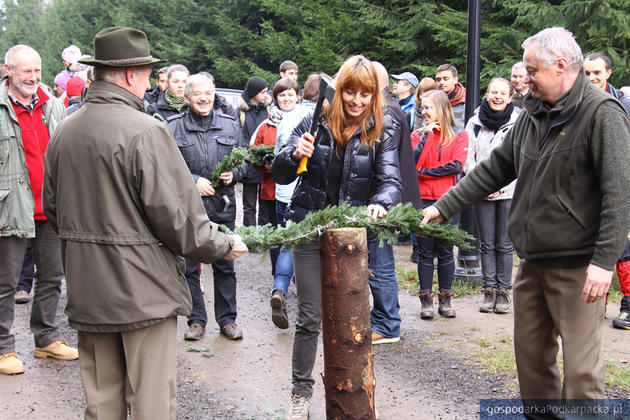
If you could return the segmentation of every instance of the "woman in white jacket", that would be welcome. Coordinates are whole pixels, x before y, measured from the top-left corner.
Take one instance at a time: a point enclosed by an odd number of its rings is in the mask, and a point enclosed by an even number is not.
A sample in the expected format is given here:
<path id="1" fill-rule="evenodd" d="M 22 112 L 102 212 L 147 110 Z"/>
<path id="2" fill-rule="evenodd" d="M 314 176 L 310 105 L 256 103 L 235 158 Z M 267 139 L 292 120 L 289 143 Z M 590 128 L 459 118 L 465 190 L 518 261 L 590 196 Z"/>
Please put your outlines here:
<path id="1" fill-rule="evenodd" d="M 483 277 L 483 288 L 484 300 L 479 309 L 482 312 L 508 313 L 510 308 L 509 290 L 511 290 L 511 281 L 513 257 L 513 246 L 507 234 L 507 219 L 515 185 L 515 181 L 502 189 L 490 195 L 484 200 L 475 205 L 479 231 L 480 249 Z M 513 127 L 520 111 L 511 103 L 513 92 L 511 84 L 505 78 L 494 78 L 488 86 L 486 97 L 474 116 L 467 122 L 466 129 L 469 139 L 469 150 L 464 172 L 469 172 L 477 164 L 488 157 L 493 149 L 501 144 L 509 130 Z"/>

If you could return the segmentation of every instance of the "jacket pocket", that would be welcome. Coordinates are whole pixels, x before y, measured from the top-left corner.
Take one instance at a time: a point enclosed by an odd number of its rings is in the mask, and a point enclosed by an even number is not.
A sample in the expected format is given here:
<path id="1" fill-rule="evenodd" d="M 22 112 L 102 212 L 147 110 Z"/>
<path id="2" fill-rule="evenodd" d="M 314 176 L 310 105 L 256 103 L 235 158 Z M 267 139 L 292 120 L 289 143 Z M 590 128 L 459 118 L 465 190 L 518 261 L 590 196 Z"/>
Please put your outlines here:
<path id="1" fill-rule="evenodd" d="M 187 164 L 189 164 L 196 161 L 197 157 L 196 148 L 194 143 L 190 142 L 179 142 L 178 140 L 177 144 L 181 154 Z"/>
<path id="2" fill-rule="evenodd" d="M 9 214 L 11 214 L 11 207 L 12 207 L 9 196 L 11 191 L 10 189 L 0 189 L 0 228 L 5 228 L 8 224 Z"/>
<path id="3" fill-rule="evenodd" d="M 216 138 L 215 139 L 219 144 L 227 146 L 234 146 L 238 143 L 236 137 L 232 136 L 219 135 L 214 137 Z"/>
<path id="4" fill-rule="evenodd" d="M 570 214 L 575 221 L 579 224 L 582 229 L 586 230 L 587 228 L 587 224 L 572 208 L 569 203 L 569 200 L 564 197 L 563 195 L 559 194 L 556 195 L 556 196 L 562 207 L 566 210 L 568 214 Z"/>

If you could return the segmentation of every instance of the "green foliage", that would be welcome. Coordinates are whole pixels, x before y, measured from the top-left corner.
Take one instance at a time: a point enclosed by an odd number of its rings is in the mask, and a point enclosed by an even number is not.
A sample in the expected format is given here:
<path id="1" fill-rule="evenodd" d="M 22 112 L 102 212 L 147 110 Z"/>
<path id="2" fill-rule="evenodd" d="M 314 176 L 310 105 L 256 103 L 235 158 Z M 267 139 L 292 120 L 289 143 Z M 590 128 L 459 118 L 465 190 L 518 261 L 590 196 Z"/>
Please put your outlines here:
<path id="1" fill-rule="evenodd" d="M 220 178 L 221 173 L 230 171 L 240 165 L 244 162 L 248 155 L 248 150 L 244 148 L 240 147 L 234 147 L 231 152 L 227 155 L 220 161 L 212 172 L 210 181 L 213 187 L 217 187 L 220 182 L 219 176 Z"/>
<path id="2" fill-rule="evenodd" d="M 408 203 L 400 204 L 390 209 L 386 215 L 379 219 L 373 219 L 367 216 L 367 210 L 366 206 L 353 207 L 346 202 L 338 206 L 330 206 L 320 211 L 310 213 L 299 223 L 288 221 L 285 227 L 274 227 L 269 224 L 262 226 L 238 226 L 234 232 L 242 237 L 250 252 L 257 253 L 265 251 L 271 248 L 283 246 L 293 246 L 310 242 L 326 230 L 351 227 L 366 228 L 368 233 L 379 237 L 382 242 L 397 243 L 398 232 L 408 233 L 413 232 L 435 238 L 467 250 L 470 246 L 467 241 L 472 238 L 467 233 L 450 224 L 444 224 L 430 223 L 426 225 L 421 225 L 423 211 L 414 209 L 412 205 Z M 224 225 L 224 231 L 231 233 Z"/>
<path id="3" fill-rule="evenodd" d="M 251 165 L 256 166 L 260 166 L 260 167 L 264 166 L 264 158 L 266 155 L 274 153 L 275 147 L 274 145 L 260 145 L 258 146 L 254 146 L 250 147 L 249 152 L 249 161 Z"/>

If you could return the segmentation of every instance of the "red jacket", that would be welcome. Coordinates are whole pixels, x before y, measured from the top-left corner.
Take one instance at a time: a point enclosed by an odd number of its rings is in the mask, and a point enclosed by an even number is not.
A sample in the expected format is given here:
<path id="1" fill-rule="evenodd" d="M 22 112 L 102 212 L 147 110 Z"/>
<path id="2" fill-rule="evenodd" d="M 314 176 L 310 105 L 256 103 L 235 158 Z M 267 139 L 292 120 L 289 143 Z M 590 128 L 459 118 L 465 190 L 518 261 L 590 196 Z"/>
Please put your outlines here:
<path id="1" fill-rule="evenodd" d="M 34 220 L 47 220 L 42 209 L 42 191 L 44 168 L 44 156 L 49 140 L 49 133 L 42 106 L 46 102 L 50 99 L 43 89 L 38 88 L 37 95 L 39 99 L 32 113 L 25 109 L 11 102 L 19 122 L 27 167 L 29 175 L 29 179 L 34 198 L 35 204 Z"/>
<path id="2" fill-rule="evenodd" d="M 465 131 L 456 136 L 454 140 L 447 146 L 440 146 L 440 131 L 435 131 L 428 134 L 423 148 L 416 165 L 420 187 L 420 191 L 422 199 L 429 200 L 437 200 L 453 186 L 457 183 L 458 176 L 462 171 L 465 162 L 467 158 L 468 148 L 468 137 Z M 417 132 L 413 136 L 421 136 Z"/>
<path id="3" fill-rule="evenodd" d="M 275 145 L 276 142 L 277 126 L 272 125 L 265 121 L 258 128 L 255 140 L 252 146 L 267 145 Z M 272 178 L 268 169 L 263 167 L 255 166 L 256 169 L 262 172 L 261 191 L 261 199 L 266 200 L 275 200 L 275 183 Z"/>

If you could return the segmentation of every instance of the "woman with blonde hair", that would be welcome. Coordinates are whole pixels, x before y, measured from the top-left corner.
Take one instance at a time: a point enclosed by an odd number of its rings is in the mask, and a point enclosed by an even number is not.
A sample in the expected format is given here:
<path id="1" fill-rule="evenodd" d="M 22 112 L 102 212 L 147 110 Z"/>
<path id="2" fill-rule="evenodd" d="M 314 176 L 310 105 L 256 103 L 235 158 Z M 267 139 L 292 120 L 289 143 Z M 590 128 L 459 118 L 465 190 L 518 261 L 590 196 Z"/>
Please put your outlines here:
<path id="1" fill-rule="evenodd" d="M 426 92 L 439 89 L 438 85 L 433 78 L 429 77 L 425 77 L 420 81 L 415 93 L 415 97 L 416 103 L 414 112 L 407 114 L 409 118 L 410 127 L 412 131 L 416 131 L 424 126 L 424 119 L 422 116 L 422 112 L 421 108 L 422 104 L 422 95 Z M 412 145 L 414 147 L 416 146 Z"/>
<path id="2" fill-rule="evenodd" d="M 412 137 L 419 137 L 414 152 L 423 204 L 423 208 L 430 206 L 457 183 L 466 161 L 468 150 L 468 137 L 465 131 L 456 136 L 453 112 L 447 95 L 440 90 L 430 90 L 422 95 L 422 113 L 425 123 L 423 128 L 413 133 Z M 442 245 L 432 238 L 418 237 L 418 272 L 420 287 L 421 319 L 430 319 L 434 318 L 432 288 L 434 268 L 434 256 L 438 258 L 438 314 L 451 319 L 457 315 L 451 305 L 452 285 L 454 272 L 453 245 Z M 452 223 L 457 223 L 454 216 Z"/>
<path id="3" fill-rule="evenodd" d="M 401 190 L 397 148 L 394 138 L 395 129 L 389 116 L 383 114 L 381 94 L 373 64 L 361 55 L 350 57 L 339 69 L 334 81 L 336 92 L 332 103 L 325 107 L 323 117 L 317 122 L 317 147 L 313 145 L 314 139 L 309 133 L 313 116 L 306 116 L 294 130 L 287 143 L 278 154 L 271 167 L 271 176 L 278 184 L 287 184 L 296 179 L 299 161 L 304 157 L 308 158 L 307 172 L 302 173 L 285 214 L 286 218 L 295 222 L 301 221 L 308 213 L 345 202 L 355 206 L 367 205 L 368 215 L 375 218 L 384 216 L 388 209 L 400 201 Z M 307 419 L 314 382 L 312 372 L 317 352 L 317 345 L 321 321 L 320 262 L 318 240 L 314 239 L 311 243 L 296 246 L 293 253 L 298 299 L 298 318 L 294 339 L 292 365 L 292 403 L 287 419 Z"/>

